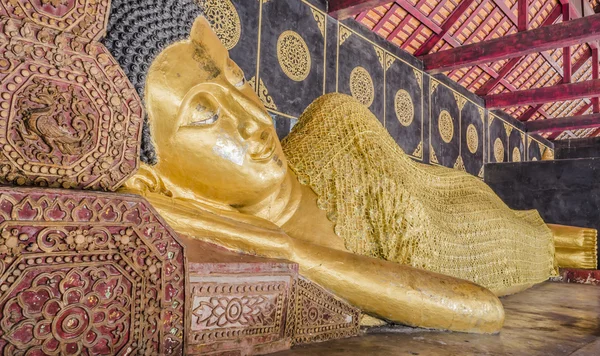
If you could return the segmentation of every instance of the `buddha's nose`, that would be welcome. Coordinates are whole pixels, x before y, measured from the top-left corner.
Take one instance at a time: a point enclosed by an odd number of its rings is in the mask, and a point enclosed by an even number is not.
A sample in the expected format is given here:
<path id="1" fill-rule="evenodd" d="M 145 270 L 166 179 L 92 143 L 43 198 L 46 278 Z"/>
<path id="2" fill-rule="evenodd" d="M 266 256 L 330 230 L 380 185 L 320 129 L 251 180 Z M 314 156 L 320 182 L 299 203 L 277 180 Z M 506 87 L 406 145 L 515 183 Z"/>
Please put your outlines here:
<path id="1" fill-rule="evenodd" d="M 243 139 L 247 139 L 253 136 L 258 132 L 263 131 L 267 128 L 272 125 L 272 120 L 262 105 L 257 104 L 254 100 L 248 98 L 244 95 L 239 95 L 235 98 L 241 108 L 240 112 L 243 113 L 238 120 L 238 130 Z"/>

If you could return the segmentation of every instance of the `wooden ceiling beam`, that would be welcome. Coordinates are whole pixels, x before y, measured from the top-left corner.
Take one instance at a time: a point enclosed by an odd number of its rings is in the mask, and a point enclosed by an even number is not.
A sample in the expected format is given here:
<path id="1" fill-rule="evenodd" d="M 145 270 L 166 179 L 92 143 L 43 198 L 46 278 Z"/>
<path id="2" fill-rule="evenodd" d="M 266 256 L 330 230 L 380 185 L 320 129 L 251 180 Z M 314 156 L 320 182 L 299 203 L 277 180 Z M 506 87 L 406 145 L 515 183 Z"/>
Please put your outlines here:
<path id="1" fill-rule="evenodd" d="M 553 102 L 580 99 L 600 96 L 600 79 L 575 83 L 561 84 L 553 86 L 512 92 L 485 96 L 486 107 L 489 109 L 494 109 L 518 106 L 530 105 Z"/>
<path id="2" fill-rule="evenodd" d="M 518 0 L 517 7 L 518 5 L 518 12 L 517 10 L 518 18 L 518 31 L 527 31 L 529 26 L 529 7 L 528 0 Z"/>
<path id="3" fill-rule="evenodd" d="M 598 79 L 599 77 L 599 52 L 598 48 L 592 48 L 591 51 L 592 57 L 591 55 L 592 61 L 592 79 Z M 600 112 L 600 103 L 599 99 L 596 97 L 592 99 L 593 110 L 594 114 Z"/>
<path id="4" fill-rule="evenodd" d="M 563 48 L 563 83 L 571 83 L 571 48 L 572 47 L 568 46 Z M 570 7 L 568 2 L 561 4 L 563 17 L 563 22 L 566 22 L 570 20 L 570 13 L 569 11 Z"/>
<path id="5" fill-rule="evenodd" d="M 517 66 L 524 57 L 519 58 L 514 58 L 505 64 L 503 68 L 499 71 L 500 76 L 489 80 L 477 90 L 476 94 L 480 96 L 484 96 L 490 93 L 498 83 L 500 83 L 503 78 L 511 72 L 513 68 Z M 542 22 L 541 26 L 548 26 L 553 24 L 561 15 L 562 10 L 560 5 L 556 5 L 546 19 Z M 577 72 L 574 68 L 572 72 Z M 581 62 L 580 66 L 584 64 Z M 535 112 L 531 114 L 532 116 Z"/>
<path id="6" fill-rule="evenodd" d="M 396 12 L 399 7 L 399 5 L 395 3 L 388 9 L 388 10 L 385 14 L 374 27 L 372 31 L 376 33 L 385 25 Z"/>
<path id="7" fill-rule="evenodd" d="M 569 130 L 575 130 L 600 127 L 600 113 L 595 113 L 595 114 L 548 119 L 532 121 L 525 123 L 526 131 L 530 133 L 562 132 Z"/>
<path id="8" fill-rule="evenodd" d="M 460 47 L 419 57 L 424 62 L 425 70 L 432 74 L 440 73 L 451 70 L 506 59 L 524 56 L 528 54 L 541 52 L 553 49 L 579 44 L 600 37 L 600 13 L 590 16 L 550 26 L 541 27 L 528 31 L 516 33 L 499 38 Z"/>
<path id="9" fill-rule="evenodd" d="M 448 17 L 444 22 L 441 27 L 442 31 L 433 35 L 427 39 L 425 43 L 415 52 L 415 56 L 425 55 L 429 53 L 446 34 L 464 13 L 470 7 L 474 0 L 465 0 L 460 3 Z"/>
<path id="10" fill-rule="evenodd" d="M 412 16 L 418 20 L 426 26 L 431 30 L 437 34 L 442 33 L 442 28 L 430 19 L 418 9 L 411 4 L 408 0 L 396 0 L 396 3 L 399 5 Z"/>
<path id="11" fill-rule="evenodd" d="M 391 1 L 388 0 L 328 0 L 328 11 L 329 15 L 339 20 L 343 20 L 356 15 L 362 12 L 367 11 L 373 8 L 387 4 Z"/>

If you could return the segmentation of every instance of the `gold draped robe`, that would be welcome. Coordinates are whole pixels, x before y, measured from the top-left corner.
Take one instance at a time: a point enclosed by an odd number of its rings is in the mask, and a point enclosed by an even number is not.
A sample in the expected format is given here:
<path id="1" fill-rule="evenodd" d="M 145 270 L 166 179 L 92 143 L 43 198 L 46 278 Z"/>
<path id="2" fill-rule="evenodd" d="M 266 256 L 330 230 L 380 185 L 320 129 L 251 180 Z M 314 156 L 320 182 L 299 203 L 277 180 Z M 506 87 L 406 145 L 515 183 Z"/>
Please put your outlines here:
<path id="1" fill-rule="evenodd" d="M 514 293 L 546 280 L 555 272 L 553 235 L 536 211 L 516 211 L 509 209 L 486 184 L 472 175 L 453 169 L 419 164 L 406 155 L 369 110 L 350 97 L 342 94 L 330 94 L 317 99 L 304 113 L 282 145 L 289 164 L 301 183 L 309 185 L 319 196 L 318 205 L 335 225 L 335 233 L 344 240 L 346 248 L 354 253 L 383 259 L 471 281 L 486 287 L 499 296 Z"/>

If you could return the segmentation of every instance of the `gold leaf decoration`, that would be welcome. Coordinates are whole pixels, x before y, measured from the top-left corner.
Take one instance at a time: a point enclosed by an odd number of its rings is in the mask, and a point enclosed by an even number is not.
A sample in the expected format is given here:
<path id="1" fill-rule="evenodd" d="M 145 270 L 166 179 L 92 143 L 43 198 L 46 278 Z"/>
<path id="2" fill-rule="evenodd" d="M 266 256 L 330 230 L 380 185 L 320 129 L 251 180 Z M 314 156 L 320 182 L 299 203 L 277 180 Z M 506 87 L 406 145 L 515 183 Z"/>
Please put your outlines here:
<path id="1" fill-rule="evenodd" d="M 444 142 L 449 143 L 451 142 L 454 136 L 454 122 L 452 117 L 448 111 L 442 110 L 439 116 L 438 123 L 438 127 L 440 136 Z"/>
<path id="2" fill-rule="evenodd" d="M 454 169 L 463 170 L 461 171 L 466 171 L 464 164 L 464 162 L 461 156 L 458 156 L 458 157 L 454 165 Z"/>
<path id="3" fill-rule="evenodd" d="M 494 155 L 495 161 L 499 163 L 504 162 L 504 145 L 501 139 L 497 137 L 494 143 Z"/>
<path id="4" fill-rule="evenodd" d="M 432 78 L 431 77 L 430 84 L 430 93 L 433 94 L 439 85 L 440 83 L 436 80 Z"/>
<path id="5" fill-rule="evenodd" d="M 414 73 L 416 77 L 417 82 L 422 91 L 423 89 L 423 74 L 420 70 L 413 68 Z"/>
<path id="6" fill-rule="evenodd" d="M 433 163 L 439 164 L 439 162 L 436 154 L 434 149 L 432 145 L 430 143 L 430 162 Z"/>
<path id="7" fill-rule="evenodd" d="M 326 16 L 322 13 L 315 9 L 311 8 L 312 13 L 314 18 L 317 23 L 317 25 L 323 37 L 325 37 L 326 21 Z"/>
<path id="8" fill-rule="evenodd" d="M 386 52 L 385 59 L 385 71 L 389 70 L 389 69 L 394 63 L 396 59 L 395 58 L 395 57 L 387 53 Z"/>
<path id="9" fill-rule="evenodd" d="M 379 47 L 375 45 L 373 45 L 375 51 L 379 62 L 380 62 L 381 67 L 385 69 L 385 58 L 384 60 L 385 55 L 385 51 Z"/>
<path id="10" fill-rule="evenodd" d="M 283 32 L 279 37 L 277 43 L 277 56 L 280 66 L 285 74 L 291 79 L 298 82 L 305 80 L 308 76 L 310 74 L 312 62 L 310 52 L 306 43 L 302 37 L 294 31 L 289 30 Z"/>
<path id="11" fill-rule="evenodd" d="M 473 124 L 469 124 L 466 134 L 467 142 L 467 146 L 469 150 L 473 155 L 477 152 L 479 145 L 479 137 L 478 132 L 476 128 Z"/>
<path id="12" fill-rule="evenodd" d="M 344 26 L 340 25 L 339 30 L 339 45 L 341 46 L 352 34 L 351 30 L 347 28 Z"/>
<path id="13" fill-rule="evenodd" d="M 405 90 L 401 89 L 396 92 L 394 103 L 395 112 L 398 120 L 403 126 L 407 127 L 411 125 L 414 120 L 414 105 L 410 94 Z"/>
<path id="14" fill-rule="evenodd" d="M 278 110 L 278 109 L 272 98 L 269 94 L 268 90 L 263 81 L 260 77 L 258 83 L 257 93 L 263 104 L 266 108 L 274 110 Z"/>
<path id="15" fill-rule="evenodd" d="M 415 150 L 412 155 L 421 159 L 423 158 L 423 141 L 421 141 Z"/>
<path id="16" fill-rule="evenodd" d="M 360 66 L 358 66 L 352 70 L 350 77 L 350 89 L 352 96 L 364 105 L 370 107 L 374 100 L 374 86 L 373 81 L 370 75 L 367 70 Z"/>
<path id="17" fill-rule="evenodd" d="M 466 103 L 466 98 L 460 94 L 455 92 L 453 93 L 458 107 L 460 111 L 462 111 Z"/>
<path id="18" fill-rule="evenodd" d="M 221 41 L 228 51 L 236 46 L 240 39 L 241 35 L 241 24 L 239 15 L 231 0 L 204 0 L 203 5 L 203 11 L 204 15 L 210 24 L 214 32 Z"/>

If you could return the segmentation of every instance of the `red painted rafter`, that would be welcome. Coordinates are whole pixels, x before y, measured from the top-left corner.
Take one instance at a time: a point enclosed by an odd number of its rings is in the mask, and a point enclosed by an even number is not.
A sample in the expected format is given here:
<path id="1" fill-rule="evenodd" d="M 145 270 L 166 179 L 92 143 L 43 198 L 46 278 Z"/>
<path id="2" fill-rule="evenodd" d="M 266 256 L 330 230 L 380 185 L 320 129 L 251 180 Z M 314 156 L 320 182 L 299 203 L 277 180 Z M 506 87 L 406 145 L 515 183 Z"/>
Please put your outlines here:
<path id="1" fill-rule="evenodd" d="M 435 46 L 446 34 L 452 27 L 456 22 L 472 4 L 474 0 L 464 0 L 456 7 L 450 16 L 446 19 L 441 27 L 442 31 L 433 35 L 416 51 L 414 55 L 417 56 L 428 54 Z M 442 4 L 443 2 L 439 3 Z"/>
<path id="2" fill-rule="evenodd" d="M 599 55 L 597 45 L 596 48 L 591 49 L 592 56 L 592 79 L 598 79 L 599 77 Z M 600 112 L 600 107 L 599 100 L 597 97 L 592 99 L 593 108 L 593 112 L 596 113 Z"/>
<path id="3" fill-rule="evenodd" d="M 561 84 L 553 86 L 513 92 L 485 96 L 486 107 L 491 109 L 529 105 L 552 102 L 580 99 L 600 96 L 600 79 L 575 83 Z"/>
<path id="4" fill-rule="evenodd" d="M 329 15 L 340 20 L 346 19 L 364 11 L 367 11 L 373 8 L 384 5 L 390 2 L 389 0 L 328 0 L 328 9 Z"/>
<path id="5" fill-rule="evenodd" d="M 596 113 L 595 114 L 547 119 L 528 122 L 525 124 L 527 132 L 534 133 L 559 132 L 563 132 L 567 130 L 575 130 L 600 127 L 600 114 Z"/>
<path id="6" fill-rule="evenodd" d="M 590 16 L 555 25 L 542 27 L 532 30 L 508 35 L 500 38 L 468 45 L 419 57 L 424 63 L 425 69 L 432 74 L 494 61 L 518 57 L 533 53 L 537 53 L 552 49 L 574 45 L 600 37 L 600 13 Z"/>
<path id="7" fill-rule="evenodd" d="M 518 31 L 526 31 L 528 30 L 529 20 L 529 7 L 528 0 L 518 0 Z"/>
<path id="8" fill-rule="evenodd" d="M 374 32 L 378 32 L 390 19 L 395 13 L 398 10 L 399 6 L 398 4 L 394 3 L 380 20 L 374 27 L 372 31 Z"/>
<path id="9" fill-rule="evenodd" d="M 484 96 L 490 93 L 493 89 L 504 77 L 510 73 L 512 69 L 516 67 L 523 58 L 514 58 L 504 65 L 504 66 L 500 71 L 498 77 L 489 80 L 483 85 L 480 88 L 476 93 L 477 95 Z M 551 25 L 560 17 L 562 9 L 560 5 L 557 5 L 548 16 L 540 26 L 546 26 Z M 532 116 L 535 112 L 531 114 Z"/>
<path id="10" fill-rule="evenodd" d="M 563 48 L 563 83 L 571 83 L 571 50 L 570 46 L 568 46 Z M 570 20 L 570 13 L 569 11 L 570 7 L 568 2 L 562 4 L 563 23 Z"/>

